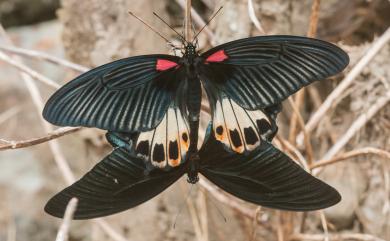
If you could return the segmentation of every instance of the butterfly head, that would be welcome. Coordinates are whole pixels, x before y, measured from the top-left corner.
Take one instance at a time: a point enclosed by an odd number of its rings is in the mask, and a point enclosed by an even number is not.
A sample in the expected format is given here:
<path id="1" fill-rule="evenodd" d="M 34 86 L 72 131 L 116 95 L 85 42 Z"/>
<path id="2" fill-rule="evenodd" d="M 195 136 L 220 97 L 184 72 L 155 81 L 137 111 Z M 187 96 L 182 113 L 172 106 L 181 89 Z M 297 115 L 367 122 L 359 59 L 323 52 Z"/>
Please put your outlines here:
<path id="1" fill-rule="evenodd" d="M 185 51 L 184 55 L 189 56 L 194 56 L 198 55 L 197 50 L 196 52 L 196 47 L 193 43 L 189 42 L 187 43 L 186 43 L 185 47 Z"/>

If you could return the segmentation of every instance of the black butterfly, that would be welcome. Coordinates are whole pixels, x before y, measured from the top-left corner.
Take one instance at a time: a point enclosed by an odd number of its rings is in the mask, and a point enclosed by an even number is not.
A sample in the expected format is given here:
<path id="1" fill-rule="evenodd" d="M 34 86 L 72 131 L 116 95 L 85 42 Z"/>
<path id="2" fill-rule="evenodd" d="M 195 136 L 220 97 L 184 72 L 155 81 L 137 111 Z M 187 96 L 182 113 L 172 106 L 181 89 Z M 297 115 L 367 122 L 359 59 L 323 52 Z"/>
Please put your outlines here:
<path id="1" fill-rule="evenodd" d="M 43 117 L 55 125 L 96 127 L 110 131 L 107 138 L 117 148 L 83 178 L 51 199 L 46 207 L 46 211 L 55 216 L 62 216 L 67 202 L 74 195 L 81 202 L 74 218 L 86 218 L 103 216 L 133 207 L 158 194 L 187 172 L 189 183 L 197 183 L 199 172 L 225 190 L 247 201 L 266 206 L 289 210 L 312 210 L 331 206 L 339 201 L 340 197 L 336 190 L 308 174 L 270 143 L 277 131 L 275 120 L 283 100 L 303 87 L 315 81 L 337 74 L 345 68 L 349 61 L 348 55 L 335 45 L 320 40 L 294 36 L 261 36 L 237 40 L 220 45 L 202 54 L 198 53 L 194 42 L 185 42 L 183 57 L 167 55 L 149 55 L 126 58 L 96 68 L 78 77 L 64 86 L 51 97 L 44 108 Z M 209 135 L 199 135 L 199 123 L 203 118 L 200 110 L 203 91 L 207 94 L 212 116 Z"/>

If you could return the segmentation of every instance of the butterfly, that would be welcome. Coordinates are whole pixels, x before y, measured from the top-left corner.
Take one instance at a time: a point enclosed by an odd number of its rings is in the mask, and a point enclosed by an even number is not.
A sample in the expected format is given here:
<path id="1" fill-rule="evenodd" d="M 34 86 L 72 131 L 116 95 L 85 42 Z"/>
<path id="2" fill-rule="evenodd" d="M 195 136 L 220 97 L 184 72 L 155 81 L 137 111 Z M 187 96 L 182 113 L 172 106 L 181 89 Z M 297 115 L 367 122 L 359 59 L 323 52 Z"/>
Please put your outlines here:
<path id="1" fill-rule="evenodd" d="M 79 207 L 75 215 L 76 219 L 99 217 L 115 213 L 133 207 L 150 199 L 165 189 L 187 172 L 189 184 L 199 181 L 198 173 L 202 174 L 212 182 L 226 191 L 244 200 L 264 206 L 288 210 L 303 211 L 325 208 L 338 202 L 341 198 L 337 191 L 304 171 L 287 156 L 270 143 L 277 132 L 276 118 L 281 109 L 281 102 L 304 86 L 339 73 L 346 67 L 349 61 L 348 55 L 340 48 L 330 43 L 316 39 L 296 36 L 277 35 L 244 38 L 223 44 L 200 54 L 194 41 L 185 41 L 182 57 L 159 54 L 130 57 L 109 63 L 91 70 L 66 84 L 51 96 L 43 111 L 44 118 L 55 125 L 96 127 L 108 131 L 107 138 L 115 150 L 77 182 L 52 198 L 44 209 L 53 216 L 61 217 L 70 198 L 76 196 L 79 200 Z M 199 123 L 206 122 L 200 108 L 205 95 L 211 112 L 210 124 L 206 131 L 199 131 Z"/>

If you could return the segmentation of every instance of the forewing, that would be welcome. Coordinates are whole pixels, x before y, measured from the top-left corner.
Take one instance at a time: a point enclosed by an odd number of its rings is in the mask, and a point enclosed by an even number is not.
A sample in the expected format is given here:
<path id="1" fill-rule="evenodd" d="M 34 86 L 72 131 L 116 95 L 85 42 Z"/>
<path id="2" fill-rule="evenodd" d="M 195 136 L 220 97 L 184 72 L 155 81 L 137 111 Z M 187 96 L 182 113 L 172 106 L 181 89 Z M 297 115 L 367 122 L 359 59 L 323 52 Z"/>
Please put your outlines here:
<path id="1" fill-rule="evenodd" d="M 325 208 L 333 205 L 339 202 L 341 198 L 338 192 L 333 188 L 305 171 L 290 158 L 268 142 L 263 141 L 259 147 L 252 151 L 246 154 L 240 154 L 225 151 L 221 143 L 214 141 L 211 137 L 209 142 L 199 154 L 201 161 L 201 173 L 211 181 L 224 190 L 244 200 L 260 205 L 273 208 L 296 211 L 307 211 Z"/>
<path id="2" fill-rule="evenodd" d="M 65 126 L 79 126 L 96 127 L 112 131 L 129 132 L 144 131 L 152 129 L 160 122 L 172 101 L 174 97 L 182 75 L 181 69 L 178 62 L 180 58 L 168 55 L 146 55 L 123 59 L 103 65 L 81 75 L 64 86 L 52 95 L 44 108 L 43 115 L 46 120 L 56 125 Z"/>
<path id="3" fill-rule="evenodd" d="M 294 36 L 279 36 L 264 36 L 254 37 L 232 41 L 213 48 L 201 55 L 203 63 L 200 72 L 204 79 L 206 89 L 212 85 L 224 92 L 241 106 L 247 109 L 254 109 L 265 108 L 279 103 L 303 87 L 315 81 L 329 77 L 342 71 L 347 65 L 349 61 L 348 55 L 340 48 L 327 42 L 310 38 Z"/>
<path id="4" fill-rule="evenodd" d="M 100 217 L 120 212 L 138 205 L 152 198 L 164 190 L 174 182 L 184 173 L 182 168 L 177 168 L 168 172 L 159 170 L 153 170 L 149 173 L 147 172 L 144 160 L 128 152 L 126 148 L 117 148 L 100 162 L 89 172 L 78 181 L 73 184 L 51 198 L 45 207 L 45 211 L 50 214 L 57 217 L 63 217 L 67 204 L 71 198 L 75 197 L 79 200 L 76 211 L 74 215 L 74 219 L 86 219 Z"/>

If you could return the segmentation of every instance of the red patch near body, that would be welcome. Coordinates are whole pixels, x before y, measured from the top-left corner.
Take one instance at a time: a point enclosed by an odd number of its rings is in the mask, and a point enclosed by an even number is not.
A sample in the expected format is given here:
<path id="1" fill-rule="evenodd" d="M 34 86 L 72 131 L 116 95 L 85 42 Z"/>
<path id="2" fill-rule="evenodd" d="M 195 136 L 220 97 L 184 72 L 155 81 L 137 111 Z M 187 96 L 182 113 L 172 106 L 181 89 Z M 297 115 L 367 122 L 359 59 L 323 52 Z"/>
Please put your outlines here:
<path id="1" fill-rule="evenodd" d="M 157 59 L 156 68 L 156 70 L 160 71 L 164 71 L 175 67 L 179 65 L 175 62 L 167 60 L 161 59 Z"/>
<path id="2" fill-rule="evenodd" d="M 206 60 L 206 62 L 221 62 L 227 59 L 228 59 L 228 57 L 225 53 L 224 50 L 220 50 L 216 52 L 209 56 Z"/>

